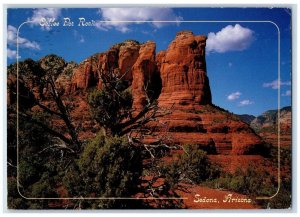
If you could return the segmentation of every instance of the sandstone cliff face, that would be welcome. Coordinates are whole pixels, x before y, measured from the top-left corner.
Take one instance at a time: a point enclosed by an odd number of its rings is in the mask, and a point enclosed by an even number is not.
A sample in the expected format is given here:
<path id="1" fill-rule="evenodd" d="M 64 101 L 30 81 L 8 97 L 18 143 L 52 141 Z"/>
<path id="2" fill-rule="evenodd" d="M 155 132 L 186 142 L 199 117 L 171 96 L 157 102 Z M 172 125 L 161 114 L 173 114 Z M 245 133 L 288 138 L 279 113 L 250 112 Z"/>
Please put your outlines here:
<path id="1" fill-rule="evenodd" d="M 149 41 L 143 44 L 139 44 L 138 42 L 132 40 L 128 40 L 124 42 L 113 46 L 106 52 L 94 55 L 85 60 L 74 70 L 72 80 L 72 91 L 74 92 L 79 89 L 86 89 L 90 87 L 96 87 L 101 88 L 101 79 L 99 79 L 99 71 L 118 73 L 127 81 L 129 86 L 132 85 L 132 92 L 134 100 L 133 105 L 134 109 L 141 109 L 146 103 L 146 87 L 149 89 L 157 85 L 152 83 L 155 81 L 155 77 L 159 76 L 157 70 L 155 57 L 156 43 Z"/>
<path id="2" fill-rule="evenodd" d="M 74 69 L 73 74 L 71 81 L 71 91 L 74 92 L 78 89 L 85 89 L 89 87 L 97 85 L 98 81 L 97 67 L 98 57 L 99 59 L 103 56 L 100 54 L 96 54 L 86 59 L 80 63 L 78 67 Z"/>
<path id="3" fill-rule="evenodd" d="M 159 98 L 159 102 L 161 106 L 175 104 L 175 106 L 181 106 L 197 104 L 211 104 L 212 101 L 208 78 L 206 74 L 205 49 L 206 41 L 206 36 L 196 36 L 190 31 L 184 31 L 177 33 L 175 40 L 172 41 L 166 52 L 159 55 L 160 63 L 160 71 L 162 82 L 162 87 L 161 94 Z"/>
<path id="4" fill-rule="evenodd" d="M 123 74 L 125 80 L 129 81 L 130 85 L 132 81 L 132 68 L 138 58 L 140 54 L 139 52 L 141 45 L 137 42 L 129 40 L 122 43 L 112 46 L 107 52 L 101 53 L 96 54 L 88 58 L 79 64 L 79 67 L 74 70 L 72 80 L 72 90 L 73 92 L 79 89 L 86 89 L 90 87 L 96 87 L 101 88 L 101 82 L 99 78 L 99 71 L 96 70 L 113 72 Z"/>
<path id="5" fill-rule="evenodd" d="M 150 41 L 143 44 L 139 44 L 133 41 L 126 41 L 123 43 L 115 45 L 104 53 L 94 55 L 82 62 L 74 72 L 72 80 L 72 91 L 79 89 L 85 89 L 96 85 L 101 88 L 100 81 L 97 72 L 97 67 L 103 70 L 114 69 L 120 71 L 121 74 L 125 74 L 124 79 L 128 81 L 130 86 L 132 82 L 132 91 L 134 99 L 134 108 L 138 109 L 144 106 L 146 102 L 146 86 L 150 91 L 147 93 L 153 92 L 154 98 L 159 96 L 158 100 L 161 106 L 169 106 L 174 104 L 178 107 L 185 106 L 191 106 L 194 104 L 211 104 L 212 100 L 206 69 L 205 54 L 206 36 L 196 36 L 190 31 L 183 31 L 176 34 L 176 39 L 172 41 L 168 49 L 155 54 L 156 44 Z"/>
<path id="6" fill-rule="evenodd" d="M 139 56 L 133 67 L 133 73 L 132 71 L 133 79 L 132 85 L 133 103 L 133 108 L 138 110 L 143 108 L 147 103 L 147 96 L 146 89 L 148 85 L 151 85 L 151 82 L 153 75 L 157 70 L 156 68 L 155 55 L 156 44 L 153 42 L 149 41 L 142 45 L 141 46 L 139 52 Z"/>

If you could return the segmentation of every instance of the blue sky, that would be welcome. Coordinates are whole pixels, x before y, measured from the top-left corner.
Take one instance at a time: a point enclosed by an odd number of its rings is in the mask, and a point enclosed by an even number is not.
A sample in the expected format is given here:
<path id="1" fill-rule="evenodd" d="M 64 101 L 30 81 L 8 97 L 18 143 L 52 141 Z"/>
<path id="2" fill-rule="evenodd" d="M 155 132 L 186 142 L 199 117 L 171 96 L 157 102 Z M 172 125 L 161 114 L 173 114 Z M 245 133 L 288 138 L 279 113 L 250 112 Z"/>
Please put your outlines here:
<path id="1" fill-rule="evenodd" d="M 28 20 L 33 21 L 20 27 L 20 46 L 19 61 L 29 58 L 37 60 L 46 55 L 53 53 L 61 56 L 68 61 L 72 60 L 78 63 L 95 53 L 105 51 L 114 44 L 129 39 L 133 39 L 143 42 L 151 39 L 157 43 L 157 52 L 165 49 L 174 38 L 178 30 L 192 30 L 196 35 L 203 34 L 208 35 L 207 46 L 207 73 L 209 77 L 213 99 L 213 103 L 237 114 L 250 114 L 257 115 L 267 110 L 278 108 L 278 88 L 280 84 L 280 96 L 281 100 L 280 107 L 291 105 L 291 11 L 283 8 L 249 8 L 245 9 L 237 8 L 128 8 L 76 9 L 68 8 L 62 9 L 56 8 L 52 9 L 32 8 L 15 9 L 11 8 L 8 12 L 7 27 L 7 60 L 8 64 L 16 62 L 16 32 L 19 25 Z M 277 65 L 278 47 L 278 32 L 274 24 L 259 22 L 241 22 L 243 21 L 271 21 L 277 24 L 280 30 L 281 59 L 280 63 L 281 77 L 278 83 Z M 145 23 L 141 22 L 129 23 L 98 23 L 99 20 L 113 21 L 118 20 L 147 21 L 168 20 L 177 22 L 169 23 L 161 23 L 155 22 Z M 59 26 L 41 26 L 41 18 L 51 19 L 55 17 L 55 22 L 59 22 Z M 78 26 L 81 17 L 93 24 L 92 26 Z M 233 21 L 231 22 L 211 22 L 201 23 L 181 22 L 190 20 L 207 21 Z M 74 22 L 72 26 L 63 26 L 65 17 Z"/>

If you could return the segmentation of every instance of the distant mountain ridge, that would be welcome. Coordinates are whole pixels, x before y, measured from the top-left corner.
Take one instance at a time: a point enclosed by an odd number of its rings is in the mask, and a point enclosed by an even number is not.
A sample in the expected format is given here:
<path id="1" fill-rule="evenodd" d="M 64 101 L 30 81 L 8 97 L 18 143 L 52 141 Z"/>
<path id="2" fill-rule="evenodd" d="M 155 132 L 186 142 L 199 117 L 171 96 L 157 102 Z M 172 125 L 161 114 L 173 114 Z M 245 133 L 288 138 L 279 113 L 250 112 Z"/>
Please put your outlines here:
<path id="1" fill-rule="evenodd" d="M 256 117 L 252 115 L 242 114 L 244 115 L 238 115 L 239 118 L 246 123 L 250 124 L 250 125 L 254 130 L 259 132 L 264 131 L 277 131 L 278 119 L 278 111 L 279 110 L 276 109 L 272 110 L 268 110 L 260 115 Z M 291 116 L 291 110 L 292 110 L 291 106 L 287 106 L 280 109 L 280 121 L 281 131 L 286 132 L 291 130 L 291 123 L 292 125 Z"/>
<path id="2" fill-rule="evenodd" d="M 244 122 L 248 124 L 250 124 L 256 117 L 254 115 L 242 114 L 243 115 L 238 115 L 239 118 Z"/>

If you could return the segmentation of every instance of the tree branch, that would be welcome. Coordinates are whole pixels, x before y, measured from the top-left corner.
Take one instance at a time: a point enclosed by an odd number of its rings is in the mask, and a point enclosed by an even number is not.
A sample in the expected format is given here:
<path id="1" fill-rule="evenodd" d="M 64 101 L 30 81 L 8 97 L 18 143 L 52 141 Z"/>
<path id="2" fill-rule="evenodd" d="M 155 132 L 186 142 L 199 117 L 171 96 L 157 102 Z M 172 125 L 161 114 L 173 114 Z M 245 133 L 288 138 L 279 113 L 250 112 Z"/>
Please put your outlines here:
<path id="1" fill-rule="evenodd" d="M 73 144 L 72 140 L 69 139 L 62 134 L 52 129 L 46 125 L 41 122 L 40 122 L 36 120 L 32 117 L 26 114 L 20 113 L 19 111 L 18 115 L 25 120 L 29 121 L 41 127 L 49 133 L 54 136 L 57 137 L 66 143 L 70 145 L 72 145 Z M 18 113 L 15 111 L 11 111 L 16 114 Z"/>
<path id="2" fill-rule="evenodd" d="M 66 107 L 58 94 L 56 90 L 55 84 L 51 76 L 48 79 L 48 81 L 51 87 L 55 102 L 56 102 L 57 106 L 61 113 L 61 117 L 64 121 L 66 125 L 70 135 L 72 139 L 73 145 L 75 145 L 76 150 L 79 151 L 81 145 L 80 144 L 77 133 L 73 124 L 71 123 L 68 112 L 66 108 Z"/>

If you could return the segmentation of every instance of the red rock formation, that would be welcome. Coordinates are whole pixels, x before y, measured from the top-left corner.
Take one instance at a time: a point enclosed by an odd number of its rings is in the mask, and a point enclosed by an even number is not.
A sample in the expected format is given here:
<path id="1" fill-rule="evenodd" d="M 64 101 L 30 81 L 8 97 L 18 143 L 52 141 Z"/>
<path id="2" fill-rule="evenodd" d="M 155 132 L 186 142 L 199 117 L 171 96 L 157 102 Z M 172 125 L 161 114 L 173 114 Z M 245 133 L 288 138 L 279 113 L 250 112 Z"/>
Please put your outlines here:
<path id="1" fill-rule="evenodd" d="M 161 69 L 161 66 L 165 57 L 166 53 L 167 52 L 163 50 L 159 52 L 158 52 L 156 56 L 156 61 L 158 69 Z"/>
<path id="2" fill-rule="evenodd" d="M 133 101 L 133 108 L 139 110 L 143 108 L 147 103 L 147 95 L 146 90 L 150 85 L 153 75 L 156 71 L 157 70 L 156 66 L 155 55 L 156 44 L 152 41 L 148 41 L 140 47 L 139 54 L 138 58 L 133 67 L 132 75 L 133 75 L 132 89 Z"/>
<path id="3" fill-rule="evenodd" d="M 95 55 L 82 62 L 76 70 L 74 70 L 72 81 L 72 90 L 79 88 L 85 89 L 89 87 L 97 86 L 101 89 L 101 83 L 97 73 L 97 67 L 101 70 L 106 70 L 113 69 L 114 72 L 124 74 L 124 78 L 131 86 L 133 98 L 133 107 L 136 111 L 142 109 L 146 104 L 151 91 L 155 94 L 151 96 L 158 99 L 159 107 L 168 108 L 174 104 L 171 114 L 161 117 L 159 121 L 167 124 L 168 132 L 173 143 L 181 144 L 185 144 L 189 143 L 198 145 L 210 153 L 217 154 L 229 154 L 234 155 L 253 154 L 258 153 L 258 146 L 263 144 L 262 140 L 253 132 L 249 126 L 233 115 L 213 105 L 209 83 L 206 70 L 205 52 L 206 36 L 195 36 L 190 30 L 177 33 L 176 37 L 170 44 L 166 51 L 160 51 L 157 55 L 155 54 L 156 44 L 150 41 L 140 44 L 134 41 L 127 41 L 113 46 L 107 52 Z M 147 92 L 146 87 L 151 90 Z M 152 138 L 148 138 L 150 142 Z"/>
<path id="4" fill-rule="evenodd" d="M 77 67 L 77 64 L 74 62 L 70 62 L 69 64 L 68 62 L 65 68 L 62 73 L 59 74 L 55 82 L 56 84 L 56 86 L 60 92 L 66 94 L 64 95 L 69 95 L 71 92 L 72 84 L 71 86 L 71 81 L 73 73 L 73 69 Z"/>
<path id="5" fill-rule="evenodd" d="M 96 69 L 108 72 L 120 73 L 124 80 L 128 81 L 128 85 L 132 85 L 132 92 L 134 100 L 133 105 L 134 109 L 140 109 L 145 105 L 147 100 L 145 88 L 152 88 L 157 85 L 154 83 L 155 77 L 159 76 L 156 65 L 155 55 L 156 45 L 154 42 L 149 41 L 143 44 L 140 44 L 132 40 L 128 40 L 122 43 L 117 44 L 110 48 L 107 52 L 91 56 L 80 64 L 79 67 L 74 70 L 72 80 L 72 90 L 73 92 L 79 89 L 86 89 L 95 86 L 101 89 L 101 80 Z"/>
<path id="6" fill-rule="evenodd" d="M 205 49 L 206 41 L 206 36 L 196 36 L 190 31 L 183 31 L 177 33 L 175 40 L 172 41 L 165 53 L 160 53 L 158 56 L 160 60 L 160 71 L 162 82 L 162 87 L 161 94 L 159 98 L 159 102 L 161 106 L 166 106 L 175 103 L 176 107 L 185 105 L 190 106 L 194 104 L 211 104 L 211 95 L 208 78 L 206 74 Z"/>
<path id="7" fill-rule="evenodd" d="M 81 62 L 80 65 L 76 68 L 74 69 L 72 78 L 71 83 L 71 91 L 73 92 L 77 90 L 78 89 L 85 89 L 89 87 L 94 86 L 98 83 L 97 64 L 97 59 L 101 57 L 101 54 L 96 54 Z"/>
<path id="8" fill-rule="evenodd" d="M 140 45 L 136 43 L 128 41 L 122 46 L 120 46 L 119 51 L 119 56 L 118 65 L 120 69 L 120 71 L 122 75 L 126 73 L 126 74 L 124 77 L 125 80 L 132 82 L 132 68 L 135 63 L 139 57 L 140 55 L 139 51 L 140 49 Z"/>
<path id="9" fill-rule="evenodd" d="M 113 46 L 106 52 L 97 54 L 92 56 L 80 63 L 79 67 L 74 70 L 72 80 L 72 90 L 73 92 L 79 89 L 85 89 L 91 87 L 98 86 L 98 88 L 101 88 L 101 82 L 99 78 L 97 70 L 109 71 L 113 71 L 117 73 L 125 74 L 124 79 L 128 81 L 130 85 L 132 81 L 132 67 L 135 63 L 139 55 L 140 45 L 134 41 L 128 40 L 124 42 Z"/>

